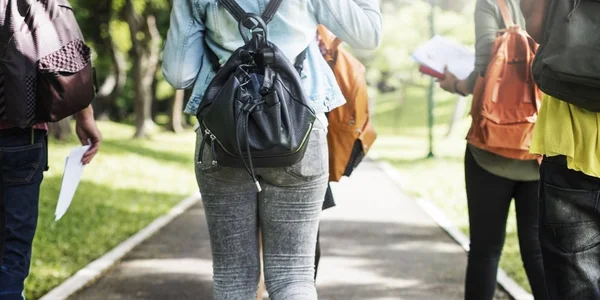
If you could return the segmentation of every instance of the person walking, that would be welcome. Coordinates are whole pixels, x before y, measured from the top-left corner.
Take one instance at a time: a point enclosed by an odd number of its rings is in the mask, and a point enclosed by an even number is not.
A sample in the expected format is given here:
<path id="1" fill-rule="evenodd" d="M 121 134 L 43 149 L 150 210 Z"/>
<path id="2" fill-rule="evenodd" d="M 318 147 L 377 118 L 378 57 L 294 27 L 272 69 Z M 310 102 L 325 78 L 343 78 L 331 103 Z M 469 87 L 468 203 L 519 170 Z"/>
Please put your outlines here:
<path id="1" fill-rule="evenodd" d="M 304 156 L 299 162 L 285 167 L 253 168 L 251 163 L 248 169 L 229 167 L 216 163 L 211 150 L 202 152 L 206 133 L 199 129 L 196 156 L 196 173 L 208 224 L 213 255 L 214 295 L 215 300 L 236 299 L 245 300 L 255 298 L 260 271 L 258 229 L 262 233 L 265 285 L 272 300 L 318 299 L 314 279 L 314 264 L 319 218 L 328 182 L 327 127 L 326 112 L 343 104 L 344 100 L 331 70 L 323 58 L 314 37 L 319 24 L 323 23 L 342 39 L 358 49 L 374 49 L 380 44 L 382 22 L 378 0 L 282 0 L 279 7 L 274 13 L 270 0 L 238 0 L 233 2 L 218 0 L 174 0 L 170 27 L 164 51 L 163 73 L 170 84 L 179 89 L 194 88 L 185 112 L 197 115 L 208 87 L 215 76 L 215 71 L 225 64 L 236 50 L 245 44 L 238 29 L 252 25 L 255 40 L 262 38 L 256 27 L 261 28 L 271 44 L 280 48 L 290 62 L 296 61 L 305 95 L 316 117 Z M 231 11 L 244 11 L 246 20 L 238 22 Z M 263 75 L 253 73 L 251 81 L 259 82 Z M 258 20 L 259 15 L 272 17 L 270 22 Z M 306 53 L 304 62 L 298 57 Z M 222 126 L 232 126 L 223 120 Z M 301 128 L 309 124 L 296 124 Z"/>
<path id="2" fill-rule="evenodd" d="M 473 122 L 468 140 L 465 158 L 465 177 L 470 229 L 470 247 L 465 284 L 465 300 L 492 300 L 497 287 L 497 270 L 505 240 L 507 219 L 511 202 L 515 200 L 519 242 L 523 264 L 535 299 L 546 299 L 547 295 L 538 232 L 538 204 L 539 164 L 535 157 L 528 154 L 526 142 L 521 145 L 521 149 L 506 151 L 510 137 L 490 134 L 489 139 L 495 138 L 494 146 L 503 150 L 496 152 L 471 138 L 473 134 L 482 131 L 480 127 L 482 123 L 481 107 L 486 106 L 484 97 L 496 97 L 486 91 L 494 90 L 494 86 L 484 86 L 488 83 L 493 84 L 497 82 L 483 80 L 488 76 L 495 76 L 495 67 L 490 63 L 494 57 L 493 49 L 501 31 L 508 30 L 515 25 L 524 27 L 525 22 L 517 0 L 477 0 L 475 13 L 476 55 L 475 69 L 467 79 L 459 80 L 447 70 L 444 79 L 440 80 L 440 85 L 444 90 L 461 95 L 476 93 L 472 111 Z M 528 65 L 522 67 L 520 76 L 514 76 L 514 86 L 505 85 L 502 92 L 510 93 L 509 89 L 521 91 L 521 86 L 525 86 L 529 92 L 534 89 L 533 83 L 525 83 Z M 530 136 L 533 123 L 521 129 L 517 128 L 512 131 L 524 137 Z M 505 108 L 509 115 L 522 115 L 528 112 L 519 112 L 520 106 Z M 511 101 L 525 102 L 516 95 L 509 95 Z M 526 108 L 535 112 L 535 99 Z"/>

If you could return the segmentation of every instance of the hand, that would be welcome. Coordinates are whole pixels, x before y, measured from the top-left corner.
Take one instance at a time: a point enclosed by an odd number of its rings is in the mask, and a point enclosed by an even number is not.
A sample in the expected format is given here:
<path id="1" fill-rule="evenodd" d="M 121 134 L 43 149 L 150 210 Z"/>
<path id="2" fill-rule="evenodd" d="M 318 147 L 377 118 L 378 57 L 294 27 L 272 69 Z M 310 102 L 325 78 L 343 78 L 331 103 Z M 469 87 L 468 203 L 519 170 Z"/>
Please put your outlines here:
<path id="1" fill-rule="evenodd" d="M 448 92 L 452 93 L 456 93 L 455 88 L 455 84 L 458 80 L 458 79 L 455 75 L 448 71 L 447 67 L 445 67 L 444 72 L 444 79 L 440 80 L 439 79 L 439 84 L 442 89 Z"/>
<path id="2" fill-rule="evenodd" d="M 83 110 L 77 114 L 76 119 L 76 133 L 82 145 L 89 145 L 91 142 L 91 147 L 84 155 L 81 162 L 85 165 L 89 164 L 98 152 L 102 139 L 100 131 L 98 130 L 96 122 L 94 118 L 93 111 L 91 104 L 89 107 Z"/>

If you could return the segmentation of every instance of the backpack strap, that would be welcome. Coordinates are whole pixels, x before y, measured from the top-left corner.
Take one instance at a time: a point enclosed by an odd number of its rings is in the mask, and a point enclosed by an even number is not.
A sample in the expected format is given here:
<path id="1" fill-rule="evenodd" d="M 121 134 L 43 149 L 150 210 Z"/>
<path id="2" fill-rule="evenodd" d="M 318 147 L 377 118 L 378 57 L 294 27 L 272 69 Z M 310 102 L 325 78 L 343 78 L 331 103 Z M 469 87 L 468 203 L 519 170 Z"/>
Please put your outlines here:
<path id="1" fill-rule="evenodd" d="M 238 22 L 243 22 L 246 18 L 246 11 L 234 0 L 218 0 Z M 273 18 L 275 14 L 278 10 L 283 0 L 271 0 L 268 4 L 263 13 L 261 17 L 267 25 Z"/>
<path id="2" fill-rule="evenodd" d="M 266 24 L 270 23 L 272 20 L 275 14 L 278 10 L 282 2 L 282 0 L 271 0 L 265 9 L 265 10 L 262 15 L 262 18 Z"/>
<path id="3" fill-rule="evenodd" d="M 515 24 L 513 20 L 506 0 L 497 0 L 497 3 L 501 13 L 506 30 L 507 29 L 512 27 L 516 25 Z"/>
<path id="4" fill-rule="evenodd" d="M 235 0 L 220 0 L 217 2 L 220 2 L 229 13 L 233 16 L 236 21 L 240 22 L 245 18 L 246 14 L 246 12 L 239 5 Z"/>
<path id="5" fill-rule="evenodd" d="M 303 70 L 304 68 L 304 61 L 305 61 L 307 56 L 308 48 L 307 48 L 297 56 L 295 61 L 294 66 L 300 75 Z"/>

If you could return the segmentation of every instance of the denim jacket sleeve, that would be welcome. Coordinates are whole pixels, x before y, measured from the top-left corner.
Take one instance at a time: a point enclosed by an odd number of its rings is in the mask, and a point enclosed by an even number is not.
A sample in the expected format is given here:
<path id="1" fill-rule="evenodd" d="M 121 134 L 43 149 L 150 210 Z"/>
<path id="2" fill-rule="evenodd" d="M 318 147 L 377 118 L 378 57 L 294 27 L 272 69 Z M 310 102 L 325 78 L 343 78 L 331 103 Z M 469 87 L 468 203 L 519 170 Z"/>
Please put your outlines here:
<path id="1" fill-rule="evenodd" d="M 196 80 L 202 66 L 202 60 L 205 50 L 203 41 L 205 32 L 205 26 L 194 4 L 197 1 L 183 0 L 174 0 L 171 15 L 170 25 L 164 50 L 162 70 L 165 78 L 175 89 L 187 89 L 192 87 Z"/>
<path id="2" fill-rule="evenodd" d="M 325 25 L 330 31 L 352 47 L 358 49 L 370 50 L 378 47 L 381 42 L 382 36 L 382 19 L 379 6 L 379 0 L 310 0 L 312 4 L 317 21 L 321 24 Z"/>

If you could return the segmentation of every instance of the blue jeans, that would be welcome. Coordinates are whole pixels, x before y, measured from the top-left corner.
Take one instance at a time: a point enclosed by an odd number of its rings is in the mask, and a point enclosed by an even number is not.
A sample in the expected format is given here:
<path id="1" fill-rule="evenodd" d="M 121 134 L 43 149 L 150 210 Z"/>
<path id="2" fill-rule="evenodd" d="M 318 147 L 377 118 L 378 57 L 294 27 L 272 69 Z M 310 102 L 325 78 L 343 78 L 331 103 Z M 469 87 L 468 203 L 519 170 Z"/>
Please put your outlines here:
<path id="1" fill-rule="evenodd" d="M 263 191 L 257 194 L 255 185 L 245 170 L 212 165 L 209 151 L 204 151 L 203 157 L 196 157 L 197 166 L 196 170 L 211 240 L 213 261 L 215 300 L 255 300 L 260 271 L 258 232 L 260 226 L 262 233 L 265 285 L 272 300 L 317 300 L 317 294 L 314 278 L 315 269 L 314 265 L 319 219 L 328 182 L 328 157 L 326 121 L 320 120 L 315 123 L 304 158 L 298 164 L 285 168 L 256 169 Z M 198 145 L 202 138 L 199 134 Z"/>
<path id="2" fill-rule="evenodd" d="M 588 176 L 581 172 L 568 169 L 565 156 L 544 158 L 541 168 L 540 204 L 541 214 L 541 225 L 540 238 L 550 300 L 575 299 L 600 299 L 600 178 Z"/>
<path id="3" fill-rule="evenodd" d="M 43 173 L 47 166 L 47 149 L 46 132 L 19 129 L 0 130 L 0 197 L 4 205 L 5 225 L 2 229 L 2 238 L 6 241 L 2 257 L 2 266 L 0 270 L 0 300 L 22 300 L 25 280 L 29 274 L 32 246 L 37 224 L 40 187 L 43 177 Z"/>

